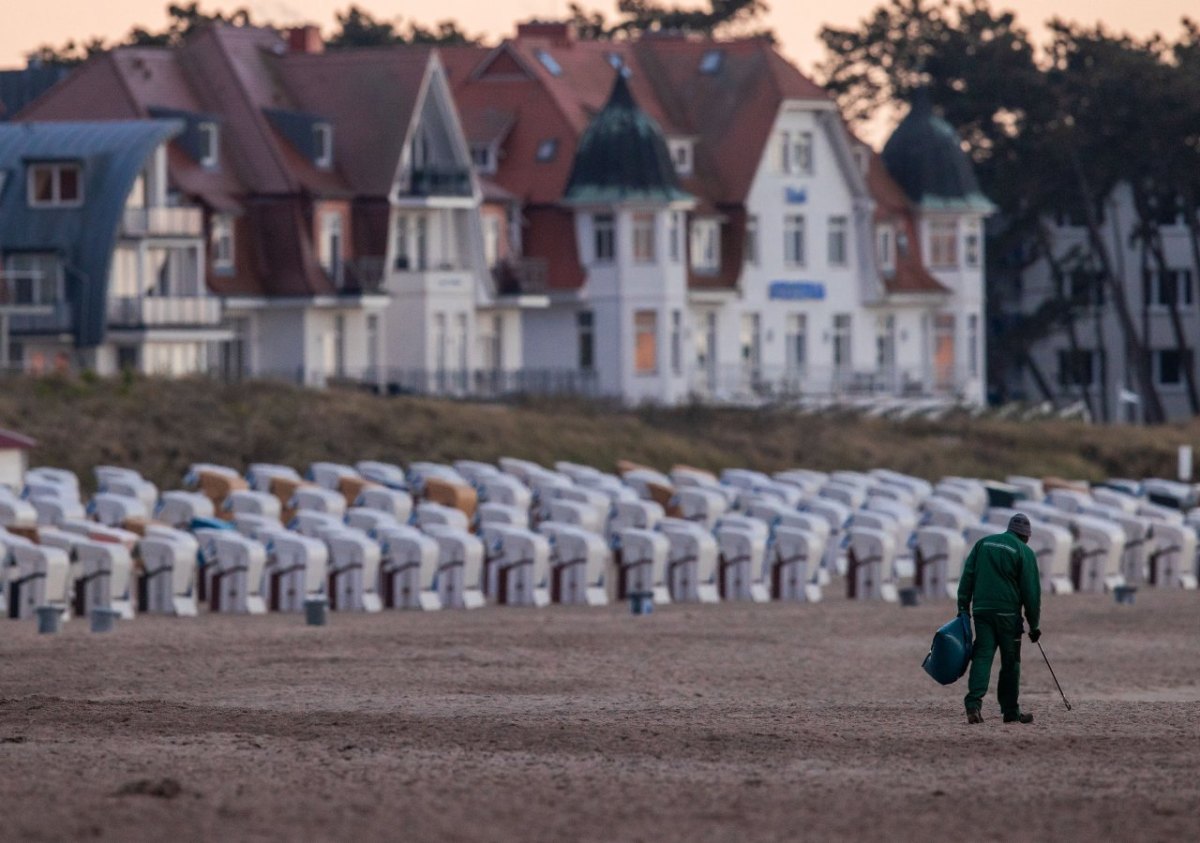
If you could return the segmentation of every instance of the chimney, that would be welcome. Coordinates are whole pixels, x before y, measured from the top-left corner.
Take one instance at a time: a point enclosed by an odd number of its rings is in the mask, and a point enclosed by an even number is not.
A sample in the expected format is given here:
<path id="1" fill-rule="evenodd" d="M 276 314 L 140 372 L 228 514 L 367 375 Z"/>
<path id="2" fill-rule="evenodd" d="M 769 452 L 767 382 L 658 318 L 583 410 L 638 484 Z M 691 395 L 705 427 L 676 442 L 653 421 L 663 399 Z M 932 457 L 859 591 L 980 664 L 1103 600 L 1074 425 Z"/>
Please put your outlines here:
<path id="1" fill-rule="evenodd" d="M 286 29 L 286 39 L 289 53 L 318 54 L 324 52 L 324 42 L 318 26 L 310 24 Z"/>
<path id="2" fill-rule="evenodd" d="M 574 40 L 573 26 L 568 21 L 544 21 L 533 19 L 517 25 L 517 39 L 527 38 L 547 40 L 557 46 L 563 46 L 571 44 Z"/>

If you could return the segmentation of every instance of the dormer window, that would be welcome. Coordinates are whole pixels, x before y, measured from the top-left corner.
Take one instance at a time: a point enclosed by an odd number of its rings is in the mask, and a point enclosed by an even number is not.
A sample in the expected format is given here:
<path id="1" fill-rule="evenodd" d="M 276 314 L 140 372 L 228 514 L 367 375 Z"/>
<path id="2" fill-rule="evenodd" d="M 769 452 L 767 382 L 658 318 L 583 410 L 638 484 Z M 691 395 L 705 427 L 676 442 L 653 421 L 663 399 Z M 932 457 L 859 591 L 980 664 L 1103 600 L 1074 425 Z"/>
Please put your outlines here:
<path id="1" fill-rule="evenodd" d="M 197 125 L 198 155 L 198 162 L 203 168 L 211 169 L 217 166 L 219 159 L 219 134 L 218 126 L 213 122 L 202 122 Z"/>
<path id="2" fill-rule="evenodd" d="M 880 269 L 886 273 L 894 272 L 895 262 L 894 231 L 890 225 L 879 226 L 877 233 L 877 250 Z"/>
<path id="3" fill-rule="evenodd" d="M 690 175 L 693 170 L 693 158 L 692 141 L 688 139 L 671 139 L 669 143 L 669 150 L 677 175 Z"/>
<path id="4" fill-rule="evenodd" d="M 471 149 L 472 161 L 477 171 L 482 174 L 494 174 L 497 170 L 498 164 L 495 146 L 490 143 L 472 145 Z"/>
<path id="5" fill-rule="evenodd" d="M 314 162 L 317 167 L 328 170 L 332 165 L 332 127 L 327 123 L 316 123 L 313 127 L 313 136 Z"/>
<path id="6" fill-rule="evenodd" d="M 539 162 L 549 162 L 554 159 L 558 148 L 558 140 L 553 138 L 543 140 L 539 142 L 536 152 L 536 160 Z"/>
<path id="7" fill-rule="evenodd" d="M 64 207 L 77 207 L 83 204 L 83 187 L 81 167 L 78 163 L 69 162 L 31 164 L 28 169 L 28 203 L 30 207 L 37 208 Z"/>

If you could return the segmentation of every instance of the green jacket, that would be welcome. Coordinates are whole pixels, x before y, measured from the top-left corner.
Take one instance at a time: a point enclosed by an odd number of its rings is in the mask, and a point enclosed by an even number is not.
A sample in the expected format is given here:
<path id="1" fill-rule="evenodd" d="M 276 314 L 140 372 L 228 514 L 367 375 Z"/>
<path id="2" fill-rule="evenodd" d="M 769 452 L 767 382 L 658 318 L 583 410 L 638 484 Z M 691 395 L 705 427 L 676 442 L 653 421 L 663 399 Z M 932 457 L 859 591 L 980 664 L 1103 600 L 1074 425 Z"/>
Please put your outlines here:
<path id="1" fill-rule="evenodd" d="M 960 612 L 979 611 L 1019 614 L 1023 606 L 1030 631 L 1039 628 L 1041 588 L 1036 555 L 1015 533 L 1007 532 L 982 538 L 973 547 L 964 564 L 958 590 L 958 607 Z"/>

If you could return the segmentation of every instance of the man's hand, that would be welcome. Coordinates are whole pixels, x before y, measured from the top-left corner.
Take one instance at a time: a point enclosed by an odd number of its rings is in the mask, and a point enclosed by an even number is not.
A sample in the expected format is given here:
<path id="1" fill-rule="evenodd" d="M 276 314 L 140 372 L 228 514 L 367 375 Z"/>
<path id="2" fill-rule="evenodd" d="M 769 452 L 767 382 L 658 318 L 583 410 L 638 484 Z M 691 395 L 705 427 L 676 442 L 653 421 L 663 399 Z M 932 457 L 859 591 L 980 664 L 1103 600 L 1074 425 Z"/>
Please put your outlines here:
<path id="1" fill-rule="evenodd" d="M 1040 629 L 1031 629 L 1028 634 L 1029 638 L 1032 643 L 1037 643 L 1040 638 L 1041 633 Z"/>

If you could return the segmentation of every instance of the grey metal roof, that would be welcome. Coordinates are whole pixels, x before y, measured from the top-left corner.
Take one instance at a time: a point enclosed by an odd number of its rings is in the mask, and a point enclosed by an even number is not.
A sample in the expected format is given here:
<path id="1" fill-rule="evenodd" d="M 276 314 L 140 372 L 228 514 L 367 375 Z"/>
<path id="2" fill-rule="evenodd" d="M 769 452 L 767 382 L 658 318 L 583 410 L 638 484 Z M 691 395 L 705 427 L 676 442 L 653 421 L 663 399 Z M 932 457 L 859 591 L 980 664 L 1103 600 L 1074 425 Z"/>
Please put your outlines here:
<path id="1" fill-rule="evenodd" d="M 156 147 L 182 131 L 180 121 L 136 121 L 0 123 L 0 168 L 6 175 L 0 197 L 0 253 L 27 251 L 58 253 L 63 261 L 67 299 L 75 314 L 74 335 L 78 346 L 93 346 L 103 342 L 110 266 L 125 203 L 139 172 Z M 71 208 L 31 208 L 27 200 L 27 162 L 76 161 L 82 165 L 83 205 Z"/>
<path id="2" fill-rule="evenodd" d="M 916 205 L 927 210 L 934 210 L 991 212 L 995 207 L 980 190 L 971 161 L 961 147 L 961 140 L 951 125 L 933 111 L 927 91 L 922 88 L 917 91 L 911 109 L 886 143 L 881 156 L 887 171 Z"/>
<path id="3" fill-rule="evenodd" d="M 566 202 L 584 204 L 605 204 L 634 201 L 667 202 L 692 198 L 682 190 L 663 134 L 656 122 L 636 105 L 623 73 L 618 72 L 607 104 L 592 120 L 579 141 L 565 195 Z"/>

